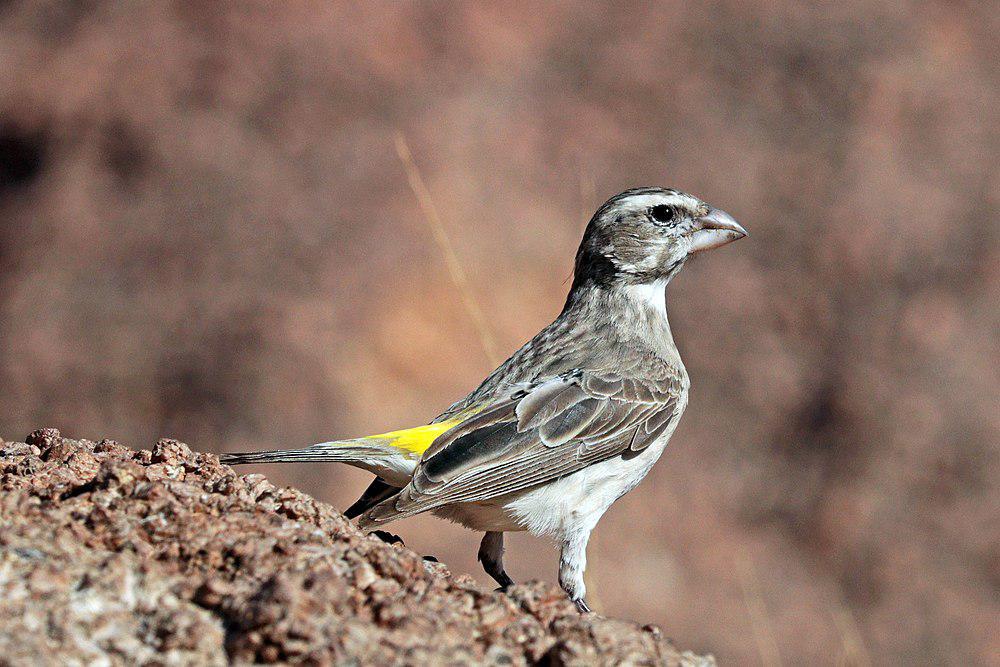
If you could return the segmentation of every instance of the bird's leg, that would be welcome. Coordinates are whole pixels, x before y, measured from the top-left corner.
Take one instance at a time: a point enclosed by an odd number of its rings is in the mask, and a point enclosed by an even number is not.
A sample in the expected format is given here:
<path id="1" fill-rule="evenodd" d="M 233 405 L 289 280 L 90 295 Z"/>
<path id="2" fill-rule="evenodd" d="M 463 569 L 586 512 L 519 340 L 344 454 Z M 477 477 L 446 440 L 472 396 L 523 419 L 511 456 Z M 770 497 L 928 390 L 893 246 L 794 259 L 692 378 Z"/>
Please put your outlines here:
<path id="1" fill-rule="evenodd" d="M 559 584 L 582 614 L 591 611 L 585 600 L 586 588 L 584 580 L 584 574 L 586 566 L 586 548 L 591 530 L 580 530 L 570 534 L 563 543 L 561 550 L 559 573 Z"/>
<path id="2" fill-rule="evenodd" d="M 485 572 L 495 580 L 500 586 L 500 590 L 505 590 L 515 583 L 504 570 L 503 561 L 503 532 L 490 531 L 485 533 L 478 554 L 478 559 L 483 565 Z"/>

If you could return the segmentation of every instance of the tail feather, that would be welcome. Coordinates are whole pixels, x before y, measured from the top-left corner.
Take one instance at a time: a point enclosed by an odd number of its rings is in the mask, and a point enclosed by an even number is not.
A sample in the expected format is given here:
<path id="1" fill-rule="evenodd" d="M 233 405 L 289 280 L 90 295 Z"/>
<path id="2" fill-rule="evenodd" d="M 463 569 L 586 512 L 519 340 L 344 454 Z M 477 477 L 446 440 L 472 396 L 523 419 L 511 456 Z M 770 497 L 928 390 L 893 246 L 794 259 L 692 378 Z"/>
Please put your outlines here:
<path id="1" fill-rule="evenodd" d="M 321 443 L 300 449 L 221 454 L 220 459 L 225 464 L 236 465 L 256 463 L 301 462 L 343 462 L 368 469 L 371 462 L 391 460 L 398 465 L 402 461 L 402 467 L 410 469 L 438 436 L 447 431 L 461 420 L 443 421 L 361 438 Z"/>
<path id="2" fill-rule="evenodd" d="M 297 462 L 335 462 L 344 463 L 370 472 L 382 478 L 390 484 L 401 487 L 408 483 L 416 466 L 419 456 L 407 450 L 394 447 L 384 439 L 362 438 L 357 440 L 333 441 L 314 445 L 300 449 L 253 452 L 227 453 L 220 455 L 221 463 L 232 465 Z"/>
<path id="3" fill-rule="evenodd" d="M 229 453 L 220 454 L 220 461 L 225 464 L 232 465 L 263 463 L 304 462 L 349 462 L 376 455 L 384 455 L 385 451 L 375 448 L 344 441 L 327 442 L 300 449 Z"/>

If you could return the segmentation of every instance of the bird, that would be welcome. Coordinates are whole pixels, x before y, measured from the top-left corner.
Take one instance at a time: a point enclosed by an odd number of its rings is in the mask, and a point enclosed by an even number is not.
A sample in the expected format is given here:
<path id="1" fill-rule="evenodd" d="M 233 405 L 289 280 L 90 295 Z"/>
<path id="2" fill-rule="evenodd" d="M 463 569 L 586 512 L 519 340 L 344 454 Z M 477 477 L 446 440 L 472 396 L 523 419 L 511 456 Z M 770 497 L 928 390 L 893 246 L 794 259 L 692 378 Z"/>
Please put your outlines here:
<path id="1" fill-rule="evenodd" d="M 644 187 L 623 191 L 602 204 L 587 224 L 576 257 L 571 287 L 560 315 L 481 381 L 480 386 L 425 425 L 364 437 L 319 443 L 301 449 L 225 454 L 222 463 L 341 462 L 370 471 L 377 478 L 344 514 L 369 533 L 390 522 L 427 512 L 484 533 L 477 558 L 503 591 L 515 583 L 504 569 L 504 533 L 518 530 L 555 539 L 560 547 L 558 582 L 581 613 L 589 612 L 584 577 L 588 537 L 608 508 L 641 481 L 661 455 L 687 405 L 690 380 L 676 347 L 667 315 L 665 288 L 691 256 L 742 238 L 748 233 L 731 215 L 677 189 Z"/>

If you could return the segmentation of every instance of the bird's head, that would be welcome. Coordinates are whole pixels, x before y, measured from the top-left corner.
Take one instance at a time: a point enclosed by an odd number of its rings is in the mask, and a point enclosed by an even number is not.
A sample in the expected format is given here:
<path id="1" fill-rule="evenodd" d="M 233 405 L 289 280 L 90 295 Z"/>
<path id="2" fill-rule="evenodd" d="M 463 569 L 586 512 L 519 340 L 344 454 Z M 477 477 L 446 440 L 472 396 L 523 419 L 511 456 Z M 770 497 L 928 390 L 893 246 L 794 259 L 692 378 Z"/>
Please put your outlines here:
<path id="1" fill-rule="evenodd" d="M 712 207 L 695 197 L 677 190 L 649 187 L 628 190 L 611 198 L 598 209 L 588 224 L 576 260 L 574 287 L 590 284 L 601 286 L 645 284 L 669 280 L 692 254 L 724 245 L 748 234 L 728 213 Z"/>

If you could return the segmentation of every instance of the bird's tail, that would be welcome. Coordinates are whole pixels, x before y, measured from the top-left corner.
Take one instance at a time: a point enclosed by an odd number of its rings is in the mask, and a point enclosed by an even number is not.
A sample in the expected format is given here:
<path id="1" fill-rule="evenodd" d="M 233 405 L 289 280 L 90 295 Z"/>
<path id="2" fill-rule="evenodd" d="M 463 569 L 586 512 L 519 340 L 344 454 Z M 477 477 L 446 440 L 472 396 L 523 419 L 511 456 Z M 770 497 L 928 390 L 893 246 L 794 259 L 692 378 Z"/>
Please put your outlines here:
<path id="1" fill-rule="evenodd" d="M 225 464 L 230 465 L 295 462 L 342 462 L 349 463 L 354 460 L 374 453 L 373 448 L 365 447 L 359 447 L 351 441 L 334 441 L 297 449 L 250 452 L 224 453 L 220 455 L 220 461 Z"/>
<path id="2" fill-rule="evenodd" d="M 366 470 L 398 486 L 406 485 L 413 473 L 420 456 L 397 446 L 383 438 L 373 437 L 350 440 L 325 442 L 299 449 L 252 452 L 228 453 L 220 455 L 220 462 L 230 465 L 296 462 L 332 462 L 343 463 Z"/>
<path id="3" fill-rule="evenodd" d="M 222 463 L 232 465 L 287 462 L 341 462 L 370 471 L 394 485 L 402 487 L 408 483 L 422 454 L 427 450 L 436 438 L 460 421 L 455 419 L 377 435 L 347 440 L 324 442 L 300 449 L 221 454 L 220 459 Z"/>

